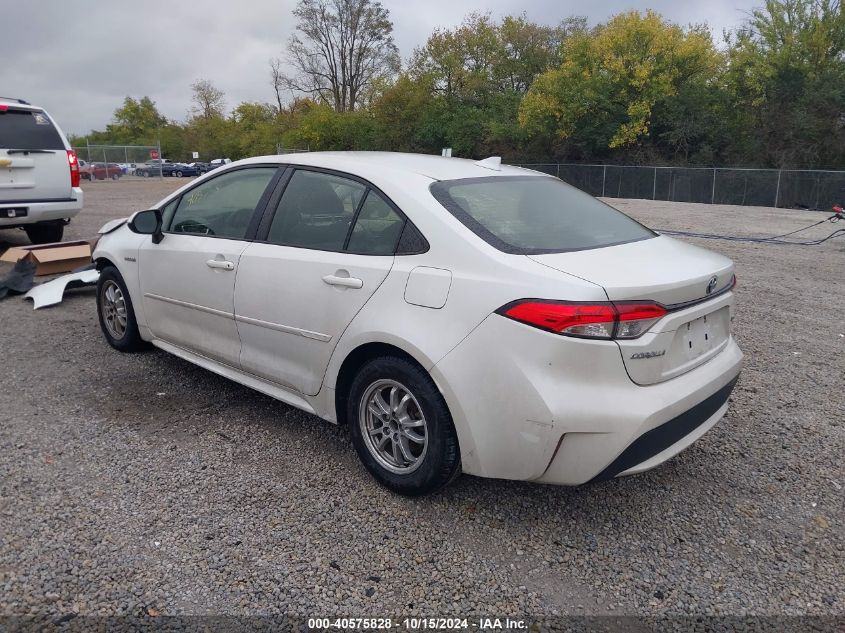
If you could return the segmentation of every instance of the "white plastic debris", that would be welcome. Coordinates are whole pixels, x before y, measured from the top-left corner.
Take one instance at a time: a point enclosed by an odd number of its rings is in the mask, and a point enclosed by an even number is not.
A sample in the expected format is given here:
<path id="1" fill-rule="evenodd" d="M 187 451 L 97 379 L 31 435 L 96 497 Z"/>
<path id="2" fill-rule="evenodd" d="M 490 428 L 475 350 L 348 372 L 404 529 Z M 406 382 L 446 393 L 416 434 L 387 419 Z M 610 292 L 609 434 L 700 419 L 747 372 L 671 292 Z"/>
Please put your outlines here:
<path id="1" fill-rule="evenodd" d="M 72 288 L 96 284 L 99 277 L 99 271 L 95 270 L 87 270 L 69 274 L 39 285 L 28 291 L 24 296 L 25 299 L 32 299 L 34 309 L 38 309 L 57 304 L 62 302 L 65 290 L 69 287 Z"/>

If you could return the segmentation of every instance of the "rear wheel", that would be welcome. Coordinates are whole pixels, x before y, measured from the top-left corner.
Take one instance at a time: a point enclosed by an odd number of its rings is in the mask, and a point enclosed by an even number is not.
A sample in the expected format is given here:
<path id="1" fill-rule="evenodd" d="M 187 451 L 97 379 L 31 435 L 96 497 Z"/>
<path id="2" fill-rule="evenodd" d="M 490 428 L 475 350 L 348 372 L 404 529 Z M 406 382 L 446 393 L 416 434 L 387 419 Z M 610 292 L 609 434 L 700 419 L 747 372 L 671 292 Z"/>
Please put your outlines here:
<path id="1" fill-rule="evenodd" d="M 97 286 L 97 302 L 98 316 L 102 332 L 110 345 L 121 352 L 135 352 L 147 348 L 148 344 L 140 337 L 132 303 L 124 281 L 118 270 L 112 266 L 108 266 L 101 271 Z"/>
<path id="2" fill-rule="evenodd" d="M 411 496 L 418 496 L 432 492 L 446 485 L 460 473 L 460 454 L 457 437 L 447 405 L 432 379 L 421 367 L 403 358 L 389 356 L 373 359 L 363 366 L 351 385 L 347 412 L 352 440 L 360 459 L 371 474 L 381 483 L 395 492 Z"/>
<path id="3" fill-rule="evenodd" d="M 181 178 L 183 175 L 182 171 L 178 171 L 178 169 L 175 173 L 175 176 Z"/>
<path id="4" fill-rule="evenodd" d="M 120 176 L 119 174 L 115 173 L 116 174 L 112 174 L 112 176 L 111 176 L 113 180 L 118 180 Z"/>
<path id="5" fill-rule="evenodd" d="M 61 241 L 63 235 L 64 223 L 60 222 L 45 222 L 26 225 L 24 229 L 28 237 L 33 244 L 41 244 Z"/>

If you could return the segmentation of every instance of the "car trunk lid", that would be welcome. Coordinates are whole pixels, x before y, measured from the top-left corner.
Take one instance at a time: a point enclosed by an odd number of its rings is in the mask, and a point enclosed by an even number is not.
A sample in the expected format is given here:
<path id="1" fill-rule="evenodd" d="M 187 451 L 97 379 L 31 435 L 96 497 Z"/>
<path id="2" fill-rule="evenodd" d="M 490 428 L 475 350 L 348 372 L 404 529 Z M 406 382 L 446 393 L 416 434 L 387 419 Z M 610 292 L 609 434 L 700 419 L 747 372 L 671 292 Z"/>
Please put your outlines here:
<path id="1" fill-rule="evenodd" d="M 582 278 L 602 286 L 611 302 L 650 301 L 662 304 L 670 311 L 643 335 L 635 339 L 617 339 L 627 371 L 634 382 L 645 385 L 664 381 L 691 370 L 707 361 L 727 346 L 730 335 L 732 293 L 726 291 L 732 286 L 733 264 L 729 259 L 716 253 L 663 236 L 651 239 L 593 250 L 528 256 L 533 260 L 557 270 Z"/>

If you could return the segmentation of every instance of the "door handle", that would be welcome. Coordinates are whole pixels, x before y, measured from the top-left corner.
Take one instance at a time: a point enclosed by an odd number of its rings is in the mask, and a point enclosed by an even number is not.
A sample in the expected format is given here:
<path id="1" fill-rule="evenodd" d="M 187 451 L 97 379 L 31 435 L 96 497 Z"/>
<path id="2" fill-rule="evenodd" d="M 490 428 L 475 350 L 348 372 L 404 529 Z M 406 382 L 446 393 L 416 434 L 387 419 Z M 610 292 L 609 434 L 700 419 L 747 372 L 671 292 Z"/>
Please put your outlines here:
<path id="1" fill-rule="evenodd" d="M 358 289 L 363 288 L 363 281 L 360 279 L 347 276 L 328 275 L 321 278 L 325 283 L 330 285 Z"/>
<path id="2" fill-rule="evenodd" d="M 220 269 L 230 271 L 234 270 L 235 266 L 233 262 L 229 261 L 212 259 L 206 261 L 207 267 L 214 269 Z"/>

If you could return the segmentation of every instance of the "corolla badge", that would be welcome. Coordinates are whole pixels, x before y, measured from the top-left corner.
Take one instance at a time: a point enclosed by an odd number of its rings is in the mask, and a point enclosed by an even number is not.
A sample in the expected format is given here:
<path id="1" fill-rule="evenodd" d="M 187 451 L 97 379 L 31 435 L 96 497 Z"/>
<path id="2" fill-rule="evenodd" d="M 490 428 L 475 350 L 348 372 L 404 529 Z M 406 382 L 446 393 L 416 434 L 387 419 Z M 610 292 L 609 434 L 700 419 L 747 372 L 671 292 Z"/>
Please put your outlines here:
<path id="1" fill-rule="evenodd" d="M 631 359 L 646 359 L 664 356 L 666 352 L 666 349 L 658 351 L 650 351 L 640 352 L 632 354 Z"/>
<path id="2" fill-rule="evenodd" d="M 718 277 L 714 275 L 709 281 L 707 286 L 706 289 L 706 294 L 708 295 L 712 293 L 715 289 L 718 282 Z"/>
<path id="3" fill-rule="evenodd" d="M 0 158 L 0 167 L 7 167 L 11 166 L 12 162 L 11 159 Z"/>

